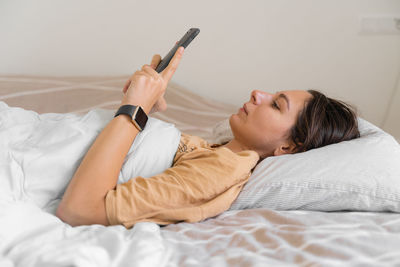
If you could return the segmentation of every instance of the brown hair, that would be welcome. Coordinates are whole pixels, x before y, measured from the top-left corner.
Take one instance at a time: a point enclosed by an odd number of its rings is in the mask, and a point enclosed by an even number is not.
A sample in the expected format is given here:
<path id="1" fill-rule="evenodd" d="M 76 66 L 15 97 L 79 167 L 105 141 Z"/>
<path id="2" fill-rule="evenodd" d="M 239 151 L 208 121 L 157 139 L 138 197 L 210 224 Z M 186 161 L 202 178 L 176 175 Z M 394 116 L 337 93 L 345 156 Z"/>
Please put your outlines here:
<path id="1" fill-rule="evenodd" d="M 358 128 L 357 116 L 354 107 L 342 101 L 333 99 L 326 96 L 320 92 L 315 90 L 307 90 L 313 96 L 306 104 L 304 108 L 300 113 L 295 124 L 290 131 L 291 138 L 295 145 L 295 152 L 303 152 L 312 149 L 360 137 L 360 134 Z"/>

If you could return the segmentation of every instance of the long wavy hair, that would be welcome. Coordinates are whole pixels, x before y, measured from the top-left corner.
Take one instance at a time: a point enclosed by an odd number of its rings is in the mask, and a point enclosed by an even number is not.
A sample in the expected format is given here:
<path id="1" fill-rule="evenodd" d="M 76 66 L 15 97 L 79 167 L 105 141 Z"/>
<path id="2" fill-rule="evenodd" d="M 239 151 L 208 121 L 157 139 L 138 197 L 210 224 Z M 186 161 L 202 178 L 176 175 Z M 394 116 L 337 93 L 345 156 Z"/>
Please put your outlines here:
<path id="1" fill-rule="evenodd" d="M 315 90 L 307 90 L 313 96 L 306 104 L 304 108 L 299 114 L 296 122 L 289 132 L 290 137 L 295 145 L 295 152 L 303 152 L 312 149 L 360 137 L 356 112 L 355 108 L 349 104 L 342 101 L 333 99 L 326 96 L 320 92 Z"/>

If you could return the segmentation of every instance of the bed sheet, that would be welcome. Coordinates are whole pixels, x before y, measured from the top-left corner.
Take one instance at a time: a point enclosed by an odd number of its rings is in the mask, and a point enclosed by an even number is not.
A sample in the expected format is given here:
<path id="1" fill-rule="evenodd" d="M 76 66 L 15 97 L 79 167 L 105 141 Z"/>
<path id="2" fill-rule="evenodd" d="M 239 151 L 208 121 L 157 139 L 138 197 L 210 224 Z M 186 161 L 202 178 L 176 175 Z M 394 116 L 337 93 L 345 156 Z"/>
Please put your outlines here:
<path id="1" fill-rule="evenodd" d="M 283 211 L 276 211 L 262 208 L 226 212 L 215 218 L 199 223 L 170 225 L 161 230 L 165 244 L 174 251 L 169 266 L 336 266 L 400 266 L 400 215 L 392 213 L 350 212 Z"/>
<path id="2" fill-rule="evenodd" d="M 277 211 L 265 209 L 256 209 L 229 211 L 199 223 L 182 223 L 161 227 L 152 223 L 141 223 L 129 230 L 121 226 L 106 227 L 98 225 L 74 227 L 65 224 L 50 212 L 43 210 L 29 202 L 0 199 L 0 266 L 186 266 L 400 266 L 400 215 L 392 213 L 356 212 Z M 114 77 L 55 77 L 0 76 L 0 100 L 12 106 L 18 106 L 41 113 L 52 112 L 71 112 L 83 114 L 95 107 L 114 109 L 118 106 L 122 87 L 128 76 Z M 201 97 L 174 83 L 170 83 L 166 94 L 169 110 L 154 117 L 176 124 L 181 131 L 211 140 L 213 125 L 236 111 L 237 107 Z"/>

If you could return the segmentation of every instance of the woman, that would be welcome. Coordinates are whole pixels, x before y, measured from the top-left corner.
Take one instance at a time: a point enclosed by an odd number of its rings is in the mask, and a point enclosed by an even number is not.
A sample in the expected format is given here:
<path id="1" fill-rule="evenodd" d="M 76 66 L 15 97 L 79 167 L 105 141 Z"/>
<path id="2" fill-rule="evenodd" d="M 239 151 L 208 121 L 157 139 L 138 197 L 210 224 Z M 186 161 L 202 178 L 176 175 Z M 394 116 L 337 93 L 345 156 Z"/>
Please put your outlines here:
<path id="1" fill-rule="evenodd" d="M 194 222 L 215 216 L 228 209 L 248 179 L 252 170 L 261 159 L 271 156 L 300 152 L 326 145 L 354 138 L 359 136 L 356 117 L 353 111 L 343 103 L 326 97 L 315 91 L 284 91 L 272 94 L 256 90 L 251 93 L 251 97 L 238 112 L 230 117 L 230 124 L 234 139 L 223 145 L 211 145 L 198 137 L 183 134 L 173 162 L 173 166 L 160 174 L 149 178 L 137 177 L 117 186 L 118 175 L 127 154 L 140 128 L 132 123 L 132 118 L 123 114 L 113 118 L 98 136 L 81 163 L 69 185 L 55 215 L 71 225 L 101 224 L 105 225 L 122 224 L 128 228 L 141 221 L 149 221 L 161 224 L 168 224 L 182 221 Z M 183 47 L 180 47 L 166 69 L 159 74 L 154 70 L 162 58 L 158 55 L 154 56 L 150 65 L 145 65 L 131 77 L 124 87 L 121 106 L 129 105 L 140 106 L 146 114 L 167 109 L 163 96 L 168 83 L 176 70 L 183 54 Z"/>

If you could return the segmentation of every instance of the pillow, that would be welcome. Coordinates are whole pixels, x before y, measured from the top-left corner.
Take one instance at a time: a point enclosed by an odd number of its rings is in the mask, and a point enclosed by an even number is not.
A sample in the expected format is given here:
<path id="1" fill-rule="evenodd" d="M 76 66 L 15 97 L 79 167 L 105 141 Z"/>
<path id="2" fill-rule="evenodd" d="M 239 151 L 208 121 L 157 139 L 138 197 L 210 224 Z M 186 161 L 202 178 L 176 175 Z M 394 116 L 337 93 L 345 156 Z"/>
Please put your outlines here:
<path id="1" fill-rule="evenodd" d="M 54 214 L 61 198 L 68 184 L 86 153 L 100 132 L 114 116 L 114 111 L 102 109 L 93 109 L 86 114 L 80 115 L 69 113 L 47 113 L 39 114 L 33 111 L 15 107 L 10 107 L 0 100 L 0 200 L 13 201 L 19 200 L 32 202 L 40 208 Z M 118 184 L 137 176 L 149 177 L 162 172 L 172 164 L 182 133 L 172 124 L 150 117 L 145 129 L 137 135 L 125 159 L 119 174 Z"/>
<path id="2" fill-rule="evenodd" d="M 229 210 L 252 208 L 267 208 L 279 210 L 305 210 L 328 211 L 346 210 L 361 211 L 387 211 L 400 212 L 400 146 L 392 136 L 365 120 L 358 118 L 361 137 L 353 140 L 343 142 L 296 154 L 278 156 L 266 158 L 257 165 L 248 181 Z M 213 129 L 213 134 L 216 142 L 223 142 L 232 138 L 228 119 L 217 124 Z"/>

